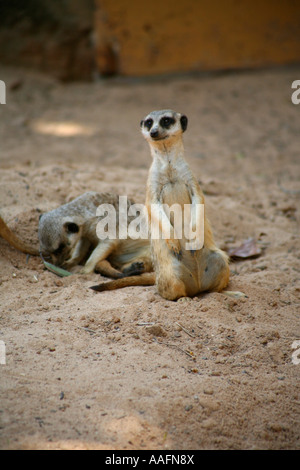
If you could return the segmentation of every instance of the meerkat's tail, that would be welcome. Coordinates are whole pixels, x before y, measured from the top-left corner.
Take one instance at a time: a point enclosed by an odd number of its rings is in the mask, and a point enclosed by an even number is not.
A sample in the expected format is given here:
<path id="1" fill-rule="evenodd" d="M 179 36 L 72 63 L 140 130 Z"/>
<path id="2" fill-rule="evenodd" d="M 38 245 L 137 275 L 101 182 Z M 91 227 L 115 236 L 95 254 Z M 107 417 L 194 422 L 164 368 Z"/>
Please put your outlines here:
<path id="1" fill-rule="evenodd" d="M 35 255 L 39 255 L 39 251 L 37 249 L 28 246 L 17 237 L 8 227 L 0 215 L 0 236 L 6 240 L 9 244 L 18 250 L 26 254 Z"/>
<path id="2" fill-rule="evenodd" d="M 124 277 L 124 278 L 106 282 L 95 286 L 91 286 L 90 288 L 98 292 L 100 292 L 122 288 L 130 286 L 149 286 L 155 284 L 155 272 L 145 273 L 136 276 Z"/>

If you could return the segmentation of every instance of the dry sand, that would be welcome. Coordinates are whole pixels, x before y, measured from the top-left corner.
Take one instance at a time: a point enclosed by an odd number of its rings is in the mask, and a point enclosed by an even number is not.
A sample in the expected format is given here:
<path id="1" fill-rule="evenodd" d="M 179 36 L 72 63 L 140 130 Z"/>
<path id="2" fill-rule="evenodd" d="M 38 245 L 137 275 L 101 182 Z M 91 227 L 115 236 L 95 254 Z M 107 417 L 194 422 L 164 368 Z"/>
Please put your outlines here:
<path id="1" fill-rule="evenodd" d="M 0 190 L 1 214 L 13 230 L 25 241 L 36 245 L 39 213 L 52 209 L 89 190 L 117 192 L 143 203 L 150 158 L 149 150 L 139 131 L 139 122 L 150 110 L 168 107 L 188 114 L 189 126 L 184 138 L 187 158 L 206 194 L 207 209 L 218 245 L 226 249 L 240 244 L 249 237 L 254 237 L 262 251 L 260 257 L 232 262 L 229 290 L 243 292 L 247 297 L 234 298 L 222 293 L 210 293 L 172 303 L 162 299 L 153 287 L 132 287 L 113 292 L 96 293 L 88 288 L 102 279 L 97 274 L 60 278 L 44 269 L 40 259 L 19 253 L 0 239 L 0 340 L 6 344 L 6 365 L 0 365 L 0 447 L 4 449 L 299 449 L 299 356 L 295 346 L 300 339 L 299 316 L 299 195 L 300 106 L 291 103 L 291 82 L 300 78 L 300 67 L 200 76 L 187 76 L 141 81 L 119 80 L 63 85 L 43 76 L 26 71 L 1 66 L 1 79 L 7 83 L 7 105 L 0 105 Z"/>

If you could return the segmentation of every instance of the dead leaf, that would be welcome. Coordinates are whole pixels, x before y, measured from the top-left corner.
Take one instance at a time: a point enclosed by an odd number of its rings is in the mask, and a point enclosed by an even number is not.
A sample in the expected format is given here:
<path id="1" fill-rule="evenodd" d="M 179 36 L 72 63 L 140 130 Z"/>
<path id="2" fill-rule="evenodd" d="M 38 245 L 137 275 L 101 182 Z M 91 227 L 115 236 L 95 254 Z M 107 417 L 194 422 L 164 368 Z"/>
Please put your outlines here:
<path id="1" fill-rule="evenodd" d="M 251 237 L 246 240 L 239 246 L 234 248 L 228 248 L 227 251 L 228 255 L 232 258 L 240 258 L 245 259 L 254 257 L 258 257 L 261 253 L 261 250 L 257 245 L 256 241 L 252 238 Z"/>

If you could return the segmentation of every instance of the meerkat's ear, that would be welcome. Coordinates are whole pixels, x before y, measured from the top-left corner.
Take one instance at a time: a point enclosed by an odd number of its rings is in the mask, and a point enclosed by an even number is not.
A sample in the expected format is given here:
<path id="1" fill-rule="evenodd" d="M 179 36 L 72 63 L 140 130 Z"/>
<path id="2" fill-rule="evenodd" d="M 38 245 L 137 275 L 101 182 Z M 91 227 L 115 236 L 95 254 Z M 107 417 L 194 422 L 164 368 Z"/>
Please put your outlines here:
<path id="1" fill-rule="evenodd" d="M 182 130 L 183 132 L 187 129 L 188 119 L 185 115 L 182 115 L 180 119 Z"/>
<path id="2" fill-rule="evenodd" d="M 142 127 L 144 122 L 145 121 L 141 120 L 140 125 L 140 127 Z"/>
<path id="3" fill-rule="evenodd" d="M 72 222 L 66 222 L 64 225 L 65 230 L 69 233 L 78 233 L 79 231 L 79 227 L 76 223 Z"/>

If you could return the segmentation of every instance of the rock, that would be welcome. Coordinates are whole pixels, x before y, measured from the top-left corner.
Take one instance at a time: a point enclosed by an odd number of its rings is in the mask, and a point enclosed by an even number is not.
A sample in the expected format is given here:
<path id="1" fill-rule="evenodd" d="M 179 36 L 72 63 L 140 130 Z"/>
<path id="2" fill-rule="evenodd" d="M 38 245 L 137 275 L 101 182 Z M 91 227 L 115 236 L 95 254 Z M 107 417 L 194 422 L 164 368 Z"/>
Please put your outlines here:
<path id="1" fill-rule="evenodd" d="M 217 424 L 215 420 L 211 418 L 209 418 L 205 420 L 201 423 L 201 426 L 205 428 L 206 429 L 211 429 L 215 427 L 216 427 Z"/>
<path id="2" fill-rule="evenodd" d="M 154 325 L 152 326 L 146 327 L 146 331 L 150 334 L 154 336 L 158 336 L 163 337 L 167 336 L 167 334 L 165 330 L 159 325 Z"/>

